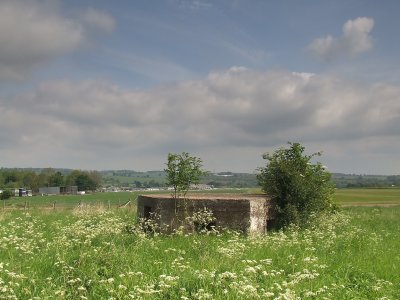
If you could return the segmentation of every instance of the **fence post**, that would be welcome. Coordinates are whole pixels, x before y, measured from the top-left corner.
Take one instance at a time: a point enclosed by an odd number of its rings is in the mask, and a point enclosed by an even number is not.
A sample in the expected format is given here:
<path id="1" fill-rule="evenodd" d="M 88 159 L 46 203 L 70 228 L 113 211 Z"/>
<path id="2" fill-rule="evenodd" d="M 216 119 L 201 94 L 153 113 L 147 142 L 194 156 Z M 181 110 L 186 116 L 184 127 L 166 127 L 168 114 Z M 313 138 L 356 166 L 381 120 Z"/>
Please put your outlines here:
<path id="1" fill-rule="evenodd" d="M 108 200 L 108 210 L 110 210 L 110 200 Z"/>
<path id="2" fill-rule="evenodd" d="M 54 201 L 53 204 L 53 210 L 55 210 L 56 206 L 56 201 Z"/>

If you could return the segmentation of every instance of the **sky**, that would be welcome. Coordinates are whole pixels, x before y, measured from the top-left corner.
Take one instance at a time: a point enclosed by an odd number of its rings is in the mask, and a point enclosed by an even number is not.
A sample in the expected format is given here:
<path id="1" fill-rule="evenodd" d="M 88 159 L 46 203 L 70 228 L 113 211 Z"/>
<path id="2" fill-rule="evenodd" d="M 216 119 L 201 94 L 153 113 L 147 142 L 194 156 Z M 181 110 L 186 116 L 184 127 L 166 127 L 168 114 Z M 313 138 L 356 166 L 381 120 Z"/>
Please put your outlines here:
<path id="1" fill-rule="evenodd" d="M 254 172 L 265 165 L 261 155 L 288 146 L 287 142 L 300 142 L 308 154 L 323 151 L 318 160 L 332 172 L 359 174 L 400 174 L 400 74 L 399 1 L 349 0 L 326 1 L 204 0 L 111 1 L 107 0 L 0 0 L 0 167 L 46 167 L 91 170 L 126 169 L 141 171 L 164 169 L 168 153 L 187 152 L 203 160 L 204 168 L 210 171 Z"/>

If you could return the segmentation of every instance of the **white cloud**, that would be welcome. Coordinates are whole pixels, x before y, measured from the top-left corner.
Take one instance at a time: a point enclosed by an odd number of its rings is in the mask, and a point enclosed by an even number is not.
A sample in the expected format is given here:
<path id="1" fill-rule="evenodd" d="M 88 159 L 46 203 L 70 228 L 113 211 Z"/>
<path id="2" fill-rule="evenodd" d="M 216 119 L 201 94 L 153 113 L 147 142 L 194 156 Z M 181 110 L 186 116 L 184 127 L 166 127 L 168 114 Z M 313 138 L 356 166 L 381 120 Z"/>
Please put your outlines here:
<path id="1" fill-rule="evenodd" d="M 325 37 L 316 39 L 309 45 L 309 49 L 317 56 L 323 60 L 330 61 L 342 56 L 348 56 L 353 57 L 369 50 L 373 47 L 373 40 L 370 33 L 374 25 L 374 20 L 371 18 L 362 17 L 352 20 L 348 20 L 343 26 L 343 36 L 336 38 L 329 35 Z"/>
<path id="2" fill-rule="evenodd" d="M 343 27 L 343 42 L 344 46 L 348 52 L 352 55 L 356 55 L 360 53 L 365 52 L 369 50 L 373 47 L 373 43 L 372 38 L 369 34 L 373 28 L 374 24 L 374 20 L 371 18 L 367 18 L 358 18 L 354 20 L 350 20 L 345 23 Z"/>
<path id="3" fill-rule="evenodd" d="M 53 2 L 47 1 L 38 1 L 30 0 L 26 1 L 14 0 L 2 0 L 0 6 L 0 79 L 22 79 L 30 74 L 33 69 L 78 48 L 84 41 L 88 39 L 88 32 L 85 27 L 87 23 L 81 23 L 80 21 L 67 18 L 61 15 L 57 6 Z M 112 18 L 103 13 L 97 12 L 94 10 L 89 10 L 87 15 L 87 21 L 107 31 L 111 29 L 112 25 Z"/>
<path id="4" fill-rule="evenodd" d="M 67 80 L 45 82 L 33 91 L 10 100 L 0 99 L 1 157 L 10 163 L 20 163 L 26 148 L 32 157 L 25 158 L 24 165 L 45 165 L 96 168 L 123 168 L 162 169 L 166 153 L 185 151 L 194 152 L 216 167 L 234 170 L 254 170 L 259 164 L 260 155 L 265 151 L 290 140 L 321 146 L 318 150 L 328 150 L 323 146 L 333 144 L 346 153 L 346 157 L 357 154 L 351 152 L 358 142 L 367 140 L 386 141 L 381 145 L 376 145 L 371 151 L 379 152 L 380 147 L 398 154 L 398 143 L 385 144 L 389 141 L 399 139 L 400 107 L 400 86 L 384 84 L 356 84 L 342 79 L 315 74 L 295 73 L 283 71 L 259 72 L 239 67 L 228 70 L 211 73 L 206 78 L 147 90 L 126 90 L 107 82 L 89 80 L 77 82 Z M 365 149 L 364 157 L 374 156 Z M 386 154 L 387 159 L 394 158 Z M 327 151 L 333 157 L 334 153 Z"/>

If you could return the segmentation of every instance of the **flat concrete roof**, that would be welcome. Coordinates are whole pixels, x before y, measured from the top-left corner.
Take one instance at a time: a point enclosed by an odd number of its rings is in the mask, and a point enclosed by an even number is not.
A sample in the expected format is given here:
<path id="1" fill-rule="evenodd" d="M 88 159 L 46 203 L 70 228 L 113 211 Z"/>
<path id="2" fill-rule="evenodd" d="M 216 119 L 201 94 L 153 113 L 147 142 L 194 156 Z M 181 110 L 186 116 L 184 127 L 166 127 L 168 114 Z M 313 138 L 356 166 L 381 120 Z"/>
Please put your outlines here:
<path id="1" fill-rule="evenodd" d="M 185 195 L 185 198 L 181 197 L 177 199 L 198 200 L 230 200 L 235 201 L 244 200 L 265 199 L 269 199 L 268 195 L 264 194 L 248 194 L 228 193 L 193 193 Z M 171 194 L 164 193 L 166 194 L 144 194 L 140 196 L 152 198 L 163 199 L 169 199 L 173 198 Z"/>

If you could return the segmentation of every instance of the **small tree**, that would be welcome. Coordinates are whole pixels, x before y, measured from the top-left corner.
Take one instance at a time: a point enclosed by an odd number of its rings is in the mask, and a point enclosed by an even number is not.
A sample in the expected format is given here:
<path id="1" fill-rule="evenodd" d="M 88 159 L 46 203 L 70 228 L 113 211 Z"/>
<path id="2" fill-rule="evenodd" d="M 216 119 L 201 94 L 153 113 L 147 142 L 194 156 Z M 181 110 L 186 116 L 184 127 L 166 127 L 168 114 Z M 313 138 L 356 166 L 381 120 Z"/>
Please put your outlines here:
<path id="1" fill-rule="evenodd" d="M 202 168 L 202 160 L 199 158 L 190 155 L 186 152 L 182 152 L 181 154 L 177 154 L 171 153 L 168 154 L 168 160 L 166 164 L 167 168 L 165 169 L 166 175 L 167 185 L 173 187 L 173 198 L 177 199 L 177 198 L 181 196 L 185 197 L 187 192 L 189 189 L 191 184 L 195 184 L 199 183 L 200 179 L 206 172 Z"/>
<path id="2" fill-rule="evenodd" d="M 0 198 L 1 200 L 5 200 L 10 198 L 14 195 L 13 192 L 12 192 L 9 190 L 5 190 L 1 193 L 0 194 Z"/>
<path id="3" fill-rule="evenodd" d="M 298 143 L 289 143 L 290 147 L 287 149 L 282 148 L 271 154 L 267 153 L 262 156 L 268 161 L 266 167 L 257 169 L 261 172 L 256 176 L 263 191 L 270 195 L 276 201 L 277 219 L 277 226 L 284 227 L 290 224 L 294 224 L 299 226 L 303 226 L 309 221 L 311 216 L 333 208 L 332 196 L 334 192 L 334 188 L 330 180 L 331 175 L 321 163 L 311 164 L 311 159 L 316 156 L 321 156 L 320 152 L 309 155 L 303 155 L 305 148 Z"/>

